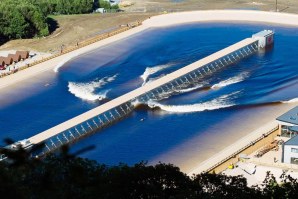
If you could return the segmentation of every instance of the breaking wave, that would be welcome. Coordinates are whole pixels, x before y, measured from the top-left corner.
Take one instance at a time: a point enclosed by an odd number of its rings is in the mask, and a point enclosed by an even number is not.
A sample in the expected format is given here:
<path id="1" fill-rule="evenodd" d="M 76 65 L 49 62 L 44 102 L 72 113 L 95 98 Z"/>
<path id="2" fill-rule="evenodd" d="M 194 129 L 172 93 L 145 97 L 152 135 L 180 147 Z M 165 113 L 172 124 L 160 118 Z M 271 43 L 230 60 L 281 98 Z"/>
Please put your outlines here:
<path id="1" fill-rule="evenodd" d="M 75 95 L 75 96 L 84 100 L 94 101 L 97 100 L 101 100 L 106 98 L 107 94 L 110 90 L 105 90 L 98 93 L 94 93 L 95 90 L 102 87 L 108 83 L 114 81 L 117 76 L 117 74 L 113 76 L 108 76 L 101 79 L 85 83 L 81 83 L 71 82 L 68 83 L 69 92 Z"/>
<path id="2" fill-rule="evenodd" d="M 282 103 L 298 103 L 298 98 L 296 98 L 286 101 L 282 101 Z"/>
<path id="3" fill-rule="evenodd" d="M 200 84 L 199 84 L 197 85 L 196 85 L 193 87 L 188 88 L 179 90 L 175 90 L 180 93 L 185 93 L 193 91 L 199 88 L 202 88 L 204 86 Z"/>
<path id="4" fill-rule="evenodd" d="M 75 53 L 77 54 L 70 55 L 70 56 L 66 58 L 62 61 L 56 65 L 56 67 L 52 70 L 56 73 L 59 72 L 59 68 L 61 68 L 65 63 L 69 61 L 75 57 L 79 55 L 79 53 Z"/>
<path id="5" fill-rule="evenodd" d="M 212 110 L 230 107 L 236 105 L 235 103 L 231 102 L 234 97 L 232 97 L 241 91 L 238 91 L 227 95 L 224 95 L 210 101 L 205 102 L 201 103 L 186 105 L 165 105 L 154 101 L 150 101 L 149 100 L 148 105 L 150 108 L 154 108 L 158 107 L 162 110 L 169 112 L 178 113 L 183 113 L 200 112 L 208 110 Z"/>
<path id="6" fill-rule="evenodd" d="M 212 89 L 220 88 L 223 87 L 233 84 L 243 81 L 244 79 L 248 77 L 248 73 L 246 72 L 244 72 L 234 77 L 232 77 L 226 80 L 224 80 L 218 83 L 213 85 L 211 88 Z"/>
<path id="7" fill-rule="evenodd" d="M 172 62 L 171 64 L 157 65 L 159 66 L 152 67 L 148 67 L 146 68 L 144 73 L 140 76 L 143 80 L 143 82 L 142 86 L 146 84 L 148 79 L 150 75 L 157 73 L 157 72 L 165 69 L 173 65 Z"/>

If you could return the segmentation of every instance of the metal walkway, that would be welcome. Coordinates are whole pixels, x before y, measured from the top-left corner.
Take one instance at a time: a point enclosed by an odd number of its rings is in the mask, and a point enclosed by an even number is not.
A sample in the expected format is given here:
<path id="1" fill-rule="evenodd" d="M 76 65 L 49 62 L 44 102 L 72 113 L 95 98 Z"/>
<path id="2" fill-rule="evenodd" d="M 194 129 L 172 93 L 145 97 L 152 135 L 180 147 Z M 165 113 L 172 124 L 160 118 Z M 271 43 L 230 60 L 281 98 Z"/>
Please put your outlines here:
<path id="1" fill-rule="evenodd" d="M 91 110 L 84 113 L 36 135 L 26 139 L 32 145 L 44 142 L 45 144 L 45 148 L 41 155 L 48 152 L 54 151 L 62 145 L 74 142 L 85 136 L 89 135 L 129 115 L 134 109 L 134 102 L 138 101 L 142 103 L 151 100 L 160 100 L 173 93 L 178 89 L 186 88 L 195 84 L 208 75 L 220 70 L 225 67 L 232 64 L 253 54 L 259 50 L 259 38 L 247 38 L 237 43 L 182 68 L 132 91 Z"/>

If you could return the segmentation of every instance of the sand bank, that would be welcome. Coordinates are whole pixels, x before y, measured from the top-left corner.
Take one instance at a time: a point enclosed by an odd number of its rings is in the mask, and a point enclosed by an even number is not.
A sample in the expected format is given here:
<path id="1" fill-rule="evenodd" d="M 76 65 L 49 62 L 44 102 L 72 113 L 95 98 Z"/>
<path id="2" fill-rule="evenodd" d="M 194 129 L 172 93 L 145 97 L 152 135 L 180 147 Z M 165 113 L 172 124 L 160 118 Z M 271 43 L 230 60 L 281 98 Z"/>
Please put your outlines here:
<path id="1" fill-rule="evenodd" d="M 298 15 L 294 14 L 281 13 L 275 12 L 256 11 L 246 10 L 211 10 L 207 11 L 198 11 L 175 13 L 162 15 L 153 17 L 149 20 L 144 21 L 143 24 L 148 26 L 155 27 L 159 27 L 172 25 L 176 25 L 185 23 L 204 22 L 209 22 L 211 21 L 222 22 L 226 21 L 231 22 L 253 22 L 262 23 L 269 24 L 267 23 L 276 24 L 280 24 L 288 26 L 298 26 Z"/>

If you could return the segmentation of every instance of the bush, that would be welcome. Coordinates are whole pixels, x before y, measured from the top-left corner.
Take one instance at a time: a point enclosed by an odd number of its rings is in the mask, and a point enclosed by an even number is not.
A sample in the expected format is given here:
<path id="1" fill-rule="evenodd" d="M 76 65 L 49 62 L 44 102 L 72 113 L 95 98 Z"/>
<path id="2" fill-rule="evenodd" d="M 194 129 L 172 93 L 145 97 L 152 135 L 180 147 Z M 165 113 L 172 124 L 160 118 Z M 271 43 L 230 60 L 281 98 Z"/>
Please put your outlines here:
<path id="1" fill-rule="evenodd" d="M 93 0 L 0 0 L 0 42 L 5 39 L 14 39 L 38 37 L 43 36 L 47 36 L 49 33 L 49 26 L 46 19 L 48 14 L 78 14 L 91 13 L 93 10 Z"/>
<path id="2" fill-rule="evenodd" d="M 36 36 L 44 36 L 49 34 L 48 27 L 46 22 L 46 18 L 43 14 L 39 8 L 28 2 L 24 1 L 19 1 L 5 0 L 0 2 L 0 16 L 2 16 L 0 26 L 0 34 L 10 39 L 21 38 L 28 38 Z"/>

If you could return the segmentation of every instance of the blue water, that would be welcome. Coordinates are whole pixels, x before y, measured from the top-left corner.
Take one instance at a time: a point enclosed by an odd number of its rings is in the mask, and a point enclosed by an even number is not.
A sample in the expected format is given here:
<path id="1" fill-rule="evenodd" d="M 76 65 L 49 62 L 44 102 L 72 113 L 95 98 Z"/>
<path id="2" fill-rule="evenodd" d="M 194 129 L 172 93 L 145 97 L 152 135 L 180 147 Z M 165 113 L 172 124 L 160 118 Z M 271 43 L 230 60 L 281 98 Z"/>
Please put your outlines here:
<path id="1" fill-rule="evenodd" d="M 298 65 L 296 60 L 298 56 L 298 44 L 297 29 L 293 28 L 266 25 L 240 24 L 225 24 L 209 23 L 207 24 L 191 24 L 162 28 L 153 28 L 123 40 L 82 55 L 68 62 L 60 68 L 57 73 L 52 71 L 19 84 L 12 89 L 0 91 L 0 125 L 1 139 L 8 137 L 18 140 L 26 138 L 56 125 L 136 88 L 140 87 L 146 81 L 152 80 L 198 60 L 264 29 L 272 29 L 276 32 L 274 48 L 261 52 L 206 78 L 198 84 L 196 89 L 176 95 L 155 104 L 160 110 L 140 109 L 134 111 L 132 115 L 118 123 L 81 141 L 72 147 L 74 151 L 93 144 L 96 148 L 81 155 L 108 164 L 117 164 L 121 162 L 131 164 L 144 160 L 149 162 L 157 159 L 172 150 L 195 138 L 218 131 L 215 126 L 226 120 L 232 120 L 236 126 L 246 119 L 245 115 L 251 114 L 251 110 L 259 111 L 264 106 L 276 106 L 271 103 L 290 100 L 298 97 Z M 237 117 L 240 112 L 242 117 Z"/>

